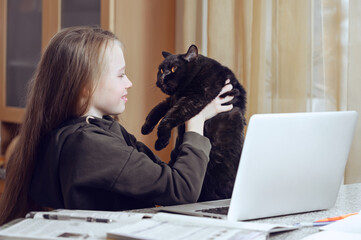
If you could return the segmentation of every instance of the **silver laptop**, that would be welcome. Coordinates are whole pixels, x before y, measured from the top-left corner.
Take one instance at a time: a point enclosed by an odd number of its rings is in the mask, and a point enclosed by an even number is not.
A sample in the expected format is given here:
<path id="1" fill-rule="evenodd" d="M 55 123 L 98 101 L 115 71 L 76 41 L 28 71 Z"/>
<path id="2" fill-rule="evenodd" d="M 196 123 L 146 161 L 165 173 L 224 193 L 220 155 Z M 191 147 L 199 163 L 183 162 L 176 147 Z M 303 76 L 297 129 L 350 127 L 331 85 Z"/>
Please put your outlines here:
<path id="1" fill-rule="evenodd" d="M 356 125 L 358 113 L 354 111 L 346 111 L 342 112 L 291 113 L 277 114 L 256 114 L 251 117 L 248 127 L 242 154 L 231 199 L 163 207 L 158 210 L 191 215 L 219 218 L 226 218 L 231 221 L 255 219 L 331 208 L 335 204 L 343 177 Z M 221 213 L 216 213 L 229 207 L 228 211 Z"/>

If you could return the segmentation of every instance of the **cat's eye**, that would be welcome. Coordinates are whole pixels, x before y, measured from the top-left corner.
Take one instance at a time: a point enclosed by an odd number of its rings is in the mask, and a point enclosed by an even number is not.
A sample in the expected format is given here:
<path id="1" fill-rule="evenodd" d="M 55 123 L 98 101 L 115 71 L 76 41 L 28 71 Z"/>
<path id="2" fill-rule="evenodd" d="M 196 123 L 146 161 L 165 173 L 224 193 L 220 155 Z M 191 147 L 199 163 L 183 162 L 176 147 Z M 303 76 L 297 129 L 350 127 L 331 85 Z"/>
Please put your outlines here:
<path id="1" fill-rule="evenodd" d="M 163 75 L 163 69 L 160 69 L 160 71 Z"/>
<path id="2" fill-rule="evenodd" d="M 174 73 L 177 69 L 176 65 L 175 67 L 174 65 L 171 69 L 172 73 Z"/>

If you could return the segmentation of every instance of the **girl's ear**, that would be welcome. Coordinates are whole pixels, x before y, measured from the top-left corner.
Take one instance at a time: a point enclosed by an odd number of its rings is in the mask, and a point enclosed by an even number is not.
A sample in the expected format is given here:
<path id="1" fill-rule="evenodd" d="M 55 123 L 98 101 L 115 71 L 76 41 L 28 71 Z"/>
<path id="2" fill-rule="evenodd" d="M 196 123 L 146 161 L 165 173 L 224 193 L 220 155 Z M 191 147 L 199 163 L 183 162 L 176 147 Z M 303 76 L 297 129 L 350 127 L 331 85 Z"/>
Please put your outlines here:
<path id="1" fill-rule="evenodd" d="M 198 57 L 198 49 L 195 45 L 191 45 L 188 50 L 186 54 L 184 55 L 183 56 L 184 59 L 189 62 L 196 60 Z"/>
<path id="2" fill-rule="evenodd" d="M 171 53 L 164 51 L 163 50 L 162 54 L 164 58 L 165 58 L 171 55 Z"/>

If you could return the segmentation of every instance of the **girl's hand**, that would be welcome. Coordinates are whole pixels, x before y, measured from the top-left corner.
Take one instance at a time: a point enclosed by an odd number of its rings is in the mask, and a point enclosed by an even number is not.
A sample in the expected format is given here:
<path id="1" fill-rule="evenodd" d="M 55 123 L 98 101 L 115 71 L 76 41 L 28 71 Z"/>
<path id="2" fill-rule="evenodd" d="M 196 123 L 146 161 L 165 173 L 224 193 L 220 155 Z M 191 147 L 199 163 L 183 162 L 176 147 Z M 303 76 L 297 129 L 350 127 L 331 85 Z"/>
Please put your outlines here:
<path id="1" fill-rule="evenodd" d="M 233 104 L 227 105 L 221 105 L 230 101 L 235 97 L 233 96 L 226 96 L 225 98 L 221 98 L 220 96 L 225 93 L 231 91 L 233 87 L 231 84 L 226 84 L 222 89 L 216 98 L 205 107 L 198 115 L 199 115 L 204 118 L 204 121 L 209 119 L 215 116 L 219 113 L 229 111 L 233 108 Z"/>
<path id="2" fill-rule="evenodd" d="M 216 98 L 211 102 L 197 115 L 192 118 L 188 121 L 186 123 L 186 131 L 193 131 L 203 135 L 204 122 L 209 119 L 215 116 L 219 113 L 229 111 L 233 108 L 233 104 L 227 105 L 221 105 L 230 101 L 235 97 L 233 96 L 226 96 L 225 98 L 221 98 L 220 96 L 225 93 L 231 91 L 233 87 L 230 83 L 229 85 L 230 80 L 227 80 L 225 85 L 220 92 Z"/>

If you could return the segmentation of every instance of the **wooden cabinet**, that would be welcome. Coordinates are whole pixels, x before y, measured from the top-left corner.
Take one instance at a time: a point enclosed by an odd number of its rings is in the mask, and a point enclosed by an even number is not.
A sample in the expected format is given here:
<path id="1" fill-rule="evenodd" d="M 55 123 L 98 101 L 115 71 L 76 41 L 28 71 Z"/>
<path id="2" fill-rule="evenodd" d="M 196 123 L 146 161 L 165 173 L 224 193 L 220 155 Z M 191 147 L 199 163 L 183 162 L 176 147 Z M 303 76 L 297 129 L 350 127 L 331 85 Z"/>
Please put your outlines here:
<path id="1" fill-rule="evenodd" d="M 127 74 L 133 83 L 133 87 L 129 92 L 129 101 L 127 105 L 127 110 L 122 116 L 122 124 L 133 134 L 153 150 L 154 143 L 157 138 L 155 130 L 150 135 L 144 136 L 140 133 L 140 129 L 149 111 L 158 103 L 166 97 L 159 89 L 155 88 L 155 82 L 158 65 L 163 59 L 161 51 L 175 52 L 175 18 L 176 0 L 55 0 L 0 0 L 0 128 L 1 140 L 0 155 L 4 155 L 9 144 L 16 134 L 18 128 L 21 124 L 24 113 L 24 104 L 26 88 L 37 60 L 46 47 L 51 37 L 63 27 L 86 24 L 94 25 L 99 23 L 102 28 L 113 31 L 125 46 L 125 56 L 127 64 Z M 28 44 L 32 41 L 36 43 L 29 46 L 34 56 L 24 59 L 20 56 L 18 67 L 28 74 L 18 78 L 21 85 L 15 85 L 13 78 L 9 74 L 7 68 L 9 64 L 7 55 L 9 44 L 13 41 L 15 47 Z M 35 16 L 26 24 L 34 24 L 35 27 L 29 26 L 22 32 L 8 22 L 10 15 L 14 13 L 14 19 L 23 19 L 18 15 L 31 15 L 31 10 Z M 173 144 L 171 142 L 168 147 L 160 152 L 155 152 L 163 161 L 168 161 Z M 11 28 L 20 35 L 14 39 L 10 39 L 8 33 Z M 14 12 L 9 11 L 9 3 L 17 5 Z M 6 88 L 10 88 L 17 93 L 16 98 Z M 8 98 L 15 98 L 17 103 L 7 101 Z M 35 37 L 39 40 L 30 40 L 30 37 Z M 28 36 L 33 33 L 35 36 Z"/>
<path id="2" fill-rule="evenodd" d="M 8 145 L 16 134 L 18 128 L 22 121 L 26 99 L 27 85 L 33 74 L 41 55 L 52 36 L 62 28 L 65 27 L 81 25 L 99 25 L 106 29 L 112 30 L 112 22 L 113 16 L 112 11 L 115 0 L 33 0 L 29 1 L 17 0 L 0 0 L 0 118 L 1 126 L 0 130 L 1 142 L 0 155 L 4 155 Z"/>

